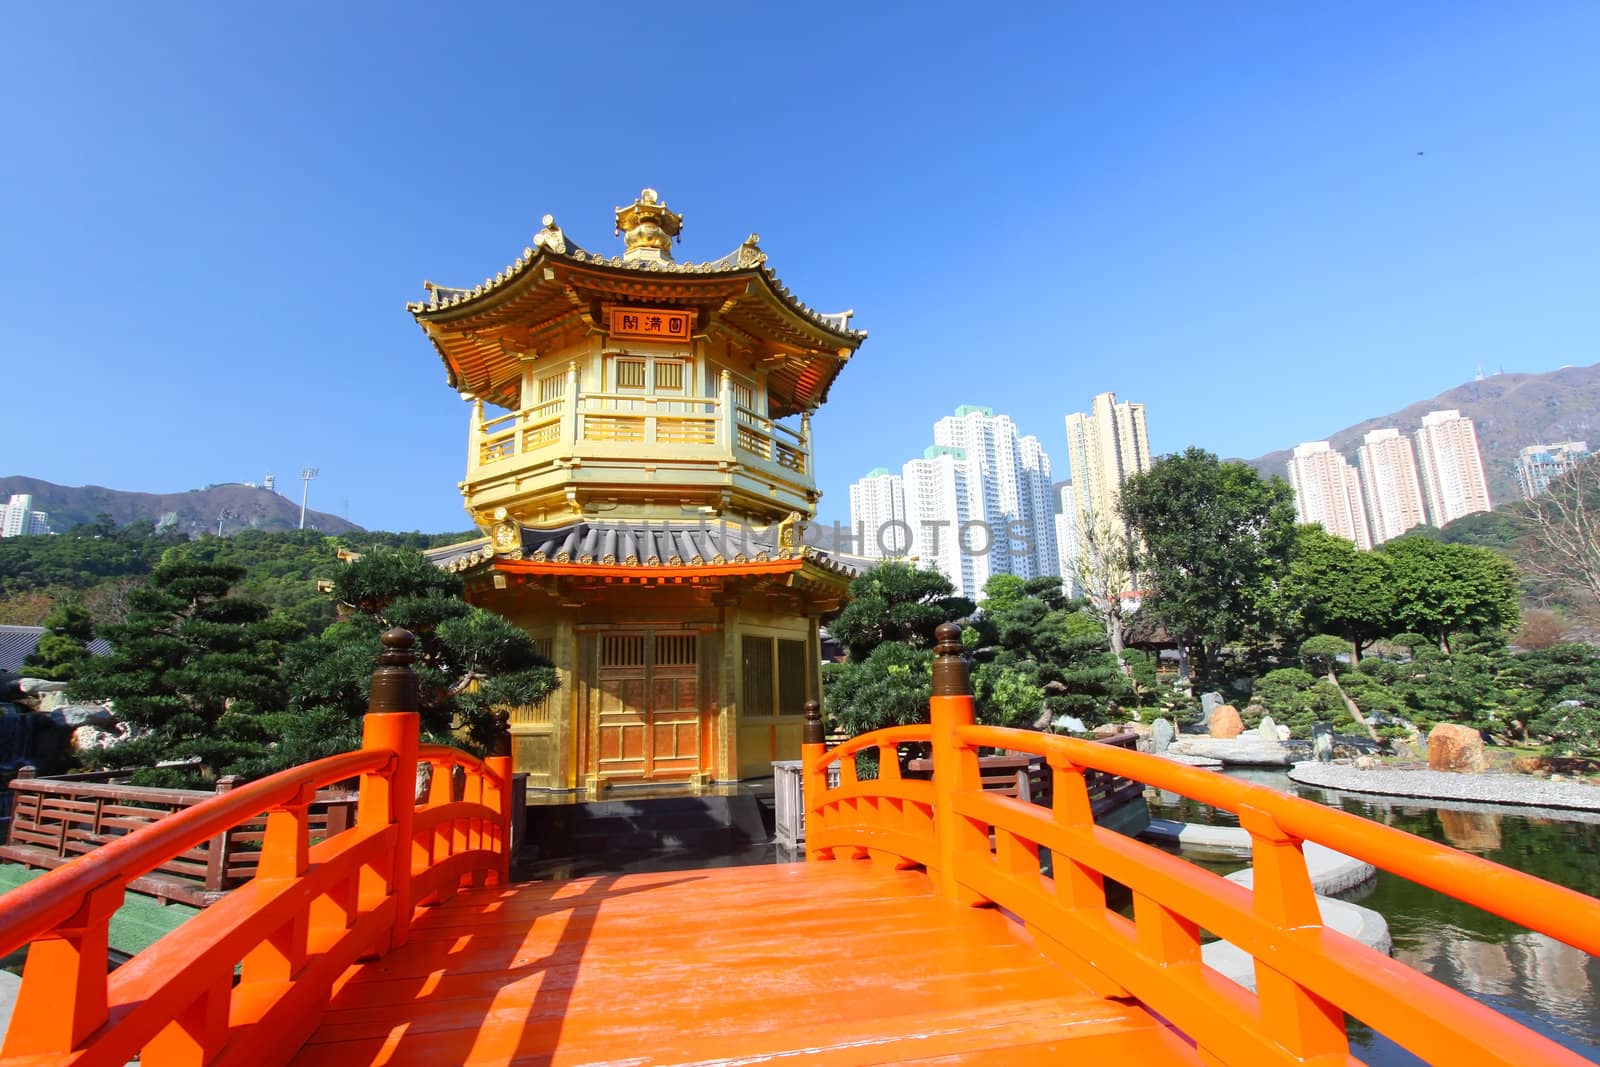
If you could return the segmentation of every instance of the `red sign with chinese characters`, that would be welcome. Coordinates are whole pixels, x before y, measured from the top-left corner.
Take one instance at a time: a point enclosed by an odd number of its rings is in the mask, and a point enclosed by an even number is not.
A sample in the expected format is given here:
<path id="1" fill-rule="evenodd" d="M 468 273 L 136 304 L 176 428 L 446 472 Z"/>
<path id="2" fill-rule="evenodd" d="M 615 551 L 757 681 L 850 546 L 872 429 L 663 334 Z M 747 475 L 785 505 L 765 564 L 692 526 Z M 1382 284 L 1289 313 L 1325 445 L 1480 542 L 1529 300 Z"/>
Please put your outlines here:
<path id="1" fill-rule="evenodd" d="M 612 307 L 610 318 L 610 332 L 613 337 L 669 341 L 689 341 L 694 312 L 682 309 L 642 308 L 638 307 Z"/>

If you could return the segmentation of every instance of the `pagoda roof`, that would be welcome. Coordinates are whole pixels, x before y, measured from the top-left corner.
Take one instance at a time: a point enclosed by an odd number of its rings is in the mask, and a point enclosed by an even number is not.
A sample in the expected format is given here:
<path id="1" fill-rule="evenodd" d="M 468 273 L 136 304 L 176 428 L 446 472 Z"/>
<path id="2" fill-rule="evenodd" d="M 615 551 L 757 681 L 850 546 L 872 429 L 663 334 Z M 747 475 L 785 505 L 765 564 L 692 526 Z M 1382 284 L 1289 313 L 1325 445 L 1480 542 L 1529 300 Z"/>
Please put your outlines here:
<path id="1" fill-rule="evenodd" d="M 578 520 L 556 528 L 520 527 L 520 544 L 499 548 L 487 537 L 427 551 L 424 555 L 439 568 L 458 573 L 492 563 L 495 569 L 516 573 L 618 576 L 704 577 L 790 573 L 803 570 L 844 584 L 857 575 L 856 568 L 806 544 L 786 544 L 780 525 L 755 526 L 732 523 L 677 523 Z M 798 541 L 798 529 L 789 540 Z"/>
<path id="2" fill-rule="evenodd" d="M 824 402 L 834 377 L 868 334 L 848 326 L 853 312 L 823 313 L 806 306 L 773 272 L 755 234 L 726 256 L 712 261 L 677 263 L 664 251 L 641 252 L 632 245 L 623 256 L 591 253 L 570 240 L 547 214 L 544 227 L 513 262 L 471 289 L 424 282 L 427 298 L 406 305 L 442 356 L 453 388 L 504 407 L 517 408 L 523 354 L 558 345 L 577 326 L 583 332 L 602 322 L 610 304 L 646 305 L 698 311 L 694 332 L 705 332 L 714 319 L 769 364 L 768 386 L 775 417 L 813 409 Z"/>

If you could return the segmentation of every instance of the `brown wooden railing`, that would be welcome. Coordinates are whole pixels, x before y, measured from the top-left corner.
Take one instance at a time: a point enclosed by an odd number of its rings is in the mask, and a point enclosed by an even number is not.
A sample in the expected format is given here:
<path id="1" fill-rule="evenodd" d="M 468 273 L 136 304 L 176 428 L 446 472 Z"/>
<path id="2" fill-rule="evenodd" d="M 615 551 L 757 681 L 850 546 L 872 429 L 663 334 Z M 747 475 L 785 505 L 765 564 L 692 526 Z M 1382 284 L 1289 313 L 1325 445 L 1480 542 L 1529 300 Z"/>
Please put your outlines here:
<path id="1" fill-rule="evenodd" d="M 1117 747 L 1033 732 L 975 725 L 958 626 L 939 628 L 931 725 L 877 730 L 829 750 L 823 742 L 820 715 L 807 714 L 803 767 L 808 861 L 862 858 L 893 868 L 925 868 L 940 895 L 965 905 L 1001 907 L 1024 924 L 1041 950 L 1104 997 L 1137 999 L 1192 1040 L 1205 1063 L 1216 1064 L 1348 1064 L 1347 1013 L 1434 1065 L 1579 1065 L 1588 1061 L 1480 1003 L 1323 925 L 1302 851 L 1303 842 L 1316 842 L 1595 955 L 1600 955 L 1600 901 L 1377 823 L 1268 789 Z M 1133 779 L 1235 813 L 1252 840 L 1253 891 L 1148 845 L 1094 825 L 1088 779 L 1091 771 Z M 1043 755 L 1054 777 L 1053 803 L 1049 808 L 983 790 L 977 763 L 980 748 Z M 1225 939 L 1255 957 L 1256 993 L 1204 965 L 1200 948 L 1203 931 Z M 902 778 L 894 755 L 901 744 L 931 743 L 935 772 L 930 782 Z M 1132 890 L 1132 919 L 1107 907 L 1108 880 Z M 855 755 L 876 748 L 880 777 L 858 781 Z M 837 763 L 840 783 L 829 789 L 826 771 Z M 1040 864 L 1048 848 L 1051 874 Z"/>
<path id="2" fill-rule="evenodd" d="M 20 775 L 9 784 L 13 805 L 9 836 L 0 848 L 0 859 L 49 870 L 169 816 L 232 790 L 240 780 L 230 776 L 219 780 L 216 791 L 148 788 L 75 776 L 64 778 L 37 778 Z M 264 816 L 225 831 L 170 859 L 129 884 L 130 889 L 162 899 L 205 907 L 255 875 L 267 826 Z M 355 796 L 342 792 L 320 792 L 308 811 L 308 825 L 313 841 L 320 841 L 350 828 L 356 804 Z"/>

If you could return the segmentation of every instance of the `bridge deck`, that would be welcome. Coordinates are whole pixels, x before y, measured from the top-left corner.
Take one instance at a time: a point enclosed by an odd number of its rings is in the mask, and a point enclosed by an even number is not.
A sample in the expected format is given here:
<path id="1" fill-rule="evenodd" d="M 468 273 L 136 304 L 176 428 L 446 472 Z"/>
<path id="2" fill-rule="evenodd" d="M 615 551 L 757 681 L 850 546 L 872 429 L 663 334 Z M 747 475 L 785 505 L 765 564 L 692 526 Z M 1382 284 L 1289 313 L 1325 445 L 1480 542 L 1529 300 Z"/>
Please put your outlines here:
<path id="1" fill-rule="evenodd" d="M 693 1063 L 1024 1063 L 1071 1054 L 1136 1063 L 1197 1063 L 1192 1047 L 1138 1007 L 1099 999 L 1043 958 L 1016 924 L 992 909 L 961 909 L 936 900 L 925 874 L 874 869 L 862 860 L 594 878 L 471 891 L 419 915 L 406 946 L 377 961 L 351 968 L 337 985 L 324 1021 L 295 1062 L 302 1065 Z"/>

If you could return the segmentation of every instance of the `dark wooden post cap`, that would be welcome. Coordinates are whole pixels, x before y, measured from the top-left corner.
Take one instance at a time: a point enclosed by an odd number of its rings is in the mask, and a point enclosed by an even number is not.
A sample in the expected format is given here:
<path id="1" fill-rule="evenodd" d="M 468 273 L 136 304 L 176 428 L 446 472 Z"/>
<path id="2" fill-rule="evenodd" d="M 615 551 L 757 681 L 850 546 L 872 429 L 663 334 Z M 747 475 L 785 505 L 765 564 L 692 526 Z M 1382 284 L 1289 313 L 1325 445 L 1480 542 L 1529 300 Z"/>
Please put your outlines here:
<path id="1" fill-rule="evenodd" d="M 962 628 L 956 623 L 944 623 L 935 630 L 936 643 L 934 651 L 932 694 L 936 696 L 971 696 L 961 638 Z"/>
<path id="2" fill-rule="evenodd" d="M 804 703 L 804 723 L 802 740 L 803 744 L 824 744 L 825 740 L 820 702 L 812 700 Z"/>
<path id="3" fill-rule="evenodd" d="M 493 736 L 489 747 L 488 756 L 510 757 L 512 753 L 512 745 L 510 725 L 510 712 L 502 708 L 493 711 Z"/>
<path id="4" fill-rule="evenodd" d="M 397 627 L 385 631 L 380 638 L 383 648 L 378 657 L 378 667 L 372 674 L 368 713 L 417 712 L 417 678 L 411 666 L 417 658 L 413 648 L 416 640 L 410 631 Z"/>

